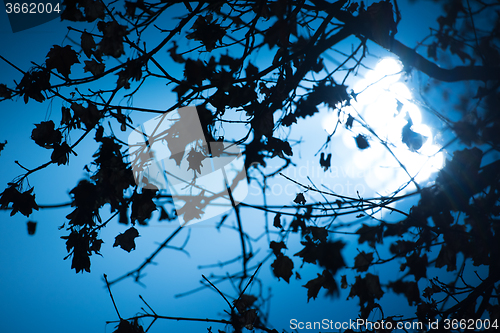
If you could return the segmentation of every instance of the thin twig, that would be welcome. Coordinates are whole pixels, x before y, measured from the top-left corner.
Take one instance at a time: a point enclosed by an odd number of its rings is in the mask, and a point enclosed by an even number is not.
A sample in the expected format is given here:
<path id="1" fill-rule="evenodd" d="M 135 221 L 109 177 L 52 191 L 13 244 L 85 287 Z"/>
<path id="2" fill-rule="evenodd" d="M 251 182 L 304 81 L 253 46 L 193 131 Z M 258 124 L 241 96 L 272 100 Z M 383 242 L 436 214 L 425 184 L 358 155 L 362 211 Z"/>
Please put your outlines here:
<path id="1" fill-rule="evenodd" d="M 105 274 L 103 274 L 104 279 L 106 283 L 108 291 L 109 291 L 110 297 L 114 306 L 116 312 L 121 322 L 122 318 L 119 313 L 119 311 L 115 302 L 114 298 L 110 289 L 110 285 L 107 279 L 107 275 Z"/>

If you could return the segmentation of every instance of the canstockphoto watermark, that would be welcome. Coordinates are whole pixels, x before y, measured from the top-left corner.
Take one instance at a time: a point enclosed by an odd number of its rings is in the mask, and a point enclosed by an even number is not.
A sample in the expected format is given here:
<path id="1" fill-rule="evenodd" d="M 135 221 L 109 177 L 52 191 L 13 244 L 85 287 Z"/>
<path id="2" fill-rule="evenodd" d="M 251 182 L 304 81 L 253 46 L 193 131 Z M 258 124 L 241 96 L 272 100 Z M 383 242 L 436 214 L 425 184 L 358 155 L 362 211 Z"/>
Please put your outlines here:
<path id="1" fill-rule="evenodd" d="M 441 322 L 437 319 L 425 322 L 417 321 L 395 321 L 385 320 L 373 321 L 357 318 L 359 319 L 344 321 L 335 321 L 326 318 L 320 321 L 300 321 L 296 319 L 290 319 L 290 329 L 311 330 L 351 330 L 372 331 L 395 330 L 409 331 L 438 330 L 487 330 L 494 329 L 498 331 L 500 327 L 497 319 L 446 319 Z"/>
<path id="2" fill-rule="evenodd" d="M 324 319 L 320 321 L 300 321 L 296 319 L 290 319 L 290 329 L 312 330 L 316 330 L 320 329 L 325 330 L 357 330 L 364 329 L 372 331 L 377 330 L 422 330 L 424 326 L 422 322 L 395 322 L 382 320 L 380 321 L 369 321 L 364 319 L 360 319 L 344 321 L 336 321 L 328 319 Z"/>
<path id="3" fill-rule="evenodd" d="M 363 170 L 358 169 L 351 165 L 339 166 L 334 165 L 326 170 L 318 164 L 317 160 L 306 160 L 297 166 L 290 166 L 283 170 L 279 171 L 277 166 L 266 166 L 267 173 L 272 173 L 278 171 L 286 177 L 303 184 L 307 184 L 311 181 L 316 184 L 322 190 L 329 190 L 336 194 L 351 197 L 363 196 L 366 191 L 366 185 L 365 178 L 373 176 L 373 171 L 369 169 Z M 295 195 L 300 187 L 298 185 L 287 180 L 285 180 L 275 182 L 269 181 L 266 188 L 266 194 L 276 196 L 286 195 L 291 196 Z M 249 196 L 258 196 L 262 195 L 262 186 L 256 182 L 250 182 Z"/>
<path id="4" fill-rule="evenodd" d="M 138 126 L 129 136 L 128 141 L 132 168 L 136 183 L 140 189 L 161 189 L 168 190 L 171 194 L 179 222 L 183 226 L 194 224 L 226 212 L 239 203 L 247 196 L 248 191 L 244 161 L 239 147 L 222 141 L 207 142 L 208 132 L 207 124 L 200 121 L 200 113 L 207 111 L 202 108 L 190 107 L 185 107 L 171 112 L 165 113 Z"/>
<path id="5" fill-rule="evenodd" d="M 356 183 L 347 179 L 340 181 L 330 182 L 320 179 L 320 184 L 325 187 L 320 189 L 323 190 L 327 189 L 338 195 L 353 197 L 362 196 L 365 194 L 366 190 L 365 184 L 360 182 Z M 298 190 L 298 185 L 291 183 L 275 183 L 267 185 L 266 194 L 276 196 L 286 195 L 291 196 L 296 195 Z M 258 196 L 262 195 L 262 189 L 260 185 L 253 181 L 250 185 L 249 196 Z"/>

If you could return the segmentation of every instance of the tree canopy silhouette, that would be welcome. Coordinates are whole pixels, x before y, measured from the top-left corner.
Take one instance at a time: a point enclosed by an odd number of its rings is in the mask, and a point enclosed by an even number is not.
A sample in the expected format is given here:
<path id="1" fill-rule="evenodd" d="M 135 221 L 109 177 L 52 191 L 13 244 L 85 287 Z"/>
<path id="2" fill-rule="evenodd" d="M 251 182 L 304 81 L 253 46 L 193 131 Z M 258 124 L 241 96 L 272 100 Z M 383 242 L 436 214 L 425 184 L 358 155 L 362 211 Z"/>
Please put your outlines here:
<path id="1" fill-rule="evenodd" d="M 204 277 L 205 287 L 216 289 L 229 305 L 225 319 L 179 318 L 159 315 L 147 304 L 143 314 L 126 319 L 119 316 L 116 332 L 144 332 L 140 318 L 202 321 L 226 324 L 227 332 L 250 330 L 276 332 L 289 328 L 276 327 L 266 320 L 263 295 L 245 293 L 249 285 L 257 280 L 259 267 L 269 267 L 280 283 L 287 283 L 307 265 L 317 266 L 320 274 L 305 283 L 303 297 L 312 302 L 323 288 L 327 295 L 338 296 L 343 288 L 359 303 L 359 319 L 367 319 L 378 309 L 389 333 L 401 322 L 418 321 L 426 324 L 439 319 L 440 332 L 497 328 L 500 315 L 499 295 L 500 273 L 500 154 L 500 3 L 492 0 L 442 0 L 443 14 L 437 18 L 437 25 L 419 45 L 408 45 L 398 38 L 398 25 L 405 18 L 396 1 L 363 2 L 315 0 L 199 1 L 129 1 L 107 4 L 98 0 L 63 0 L 62 20 L 76 22 L 68 28 L 68 43 L 53 46 L 42 61 L 27 69 L 16 68 L 15 59 L 0 58 L 19 71 L 19 77 L 0 84 L 0 99 L 29 103 L 53 103 L 61 112 L 35 124 L 30 137 L 42 149 L 50 150 L 50 159 L 30 168 L 15 160 L 21 175 L 7 184 L 0 196 L 1 209 L 28 217 L 40 209 L 49 209 L 36 194 L 36 184 L 28 183 L 30 175 L 67 167 L 83 142 L 93 141 L 99 146 L 86 167 L 89 177 L 75 184 L 70 193 L 72 212 L 59 222 L 67 233 L 63 238 L 73 270 L 91 273 L 91 263 L 105 241 L 128 252 L 136 249 L 137 225 L 146 225 L 157 210 L 160 220 L 172 221 L 181 217 L 186 221 L 196 221 L 220 194 L 185 200 L 183 208 L 174 209 L 171 194 L 154 185 L 138 184 L 135 161 L 150 162 L 149 145 L 164 140 L 182 152 L 172 157 L 178 165 L 185 158 L 195 181 L 211 157 L 219 156 L 229 148 L 222 141 L 241 147 L 246 175 L 233 181 L 260 184 L 265 201 L 262 205 L 235 202 L 232 187 L 224 188 L 233 210 L 221 216 L 214 229 L 233 221 L 242 250 L 232 261 L 241 262 L 241 269 L 214 282 Z M 419 183 L 393 151 L 394 143 L 382 136 L 362 116 L 349 109 L 364 92 L 353 90 L 358 74 L 370 66 L 371 47 L 400 60 L 406 78 L 420 76 L 422 83 L 420 101 L 441 124 L 439 130 L 447 160 L 431 183 Z M 352 139 L 361 155 L 380 143 L 408 174 L 408 180 L 392 193 L 366 198 L 359 194 L 350 196 L 302 182 L 283 172 L 293 166 L 299 144 L 288 139 L 287 131 L 300 127 L 305 118 L 318 116 L 322 107 L 333 111 L 336 118 L 333 133 L 303 133 L 323 144 L 320 157 L 314 162 L 326 172 L 332 165 L 331 142 L 338 140 L 337 129 L 353 132 Z M 192 138 L 183 130 L 165 132 L 134 151 L 123 140 L 123 135 L 135 130 L 141 114 L 165 114 L 185 106 L 196 106 L 204 138 Z M 175 93 L 178 101 L 159 110 L 134 103 L 135 96 L 157 84 Z M 288 204 L 276 208 L 266 194 L 266 181 L 279 176 L 300 188 Z M 399 138 L 409 152 L 417 154 L 430 137 L 414 128 L 414 120 L 408 112 Z M 245 214 L 265 213 L 262 226 L 268 245 L 265 256 L 257 256 L 256 242 L 245 230 Z M 182 231 L 182 224 L 137 268 L 106 283 L 111 294 L 111 285 L 130 277 L 139 280 L 154 258 Z M 391 292 L 403 296 L 415 315 L 410 318 L 384 312 L 379 301 Z M 133 225 L 109 241 L 100 237 L 101 230 L 114 221 Z M 232 302 L 215 284 L 230 278 L 239 289 Z M 339 235 L 353 234 L 358 242 L 358 254 L 351 257 L 344 252 L 348 241 Z M 397 278 L 376 273 L 396 262 L 403 273 Z M 416 203 L 408 210 L 400 209 L 396 204 L 412 199 Z M 379 217 L 382 210 L 393 213 L 397 221 Z M 440 268 L 441 276 L 432 278 L 427 271 Z M 27 231 L 34 235 L 37 225 L 30 220 Z M 106 207 L 112 209 L 109 217 L 101 218 Z M 294 234 L 300 235 L 300 245 L 292 243 Z M 466 279 L 476 270 L 475 284 Z M 0 152 L 13 143 L 0 143 Z M 298 245 L 301 249 L 295 253 L 287 252 Z M 201 139 L 208 145 L 191 145 Z M 366 131 L 354 132 L 356 124 Z M 318 201 L 308 194 L 320 195 Z"/>

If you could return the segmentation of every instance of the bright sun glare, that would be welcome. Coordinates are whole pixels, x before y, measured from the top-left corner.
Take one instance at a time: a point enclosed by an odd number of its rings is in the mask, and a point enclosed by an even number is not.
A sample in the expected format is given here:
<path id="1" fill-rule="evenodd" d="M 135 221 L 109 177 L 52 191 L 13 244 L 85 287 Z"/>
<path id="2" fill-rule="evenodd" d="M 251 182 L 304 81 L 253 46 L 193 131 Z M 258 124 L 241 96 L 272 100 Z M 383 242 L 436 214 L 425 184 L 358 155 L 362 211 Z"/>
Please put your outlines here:
<path id="1" fill-rule="evenodd" d="M 422 123 L 422 116 L 419 107 L 413 103 L 413 98 L 409 89 L 401 80 L 402 64 L 393 58 L 385 58 L 380 61 L 373 70 L 368 72 L 365 78 L 359 80 L 353 87 L 354 92 L 358 94 L 355 101 L 351 100 L 351 105 L 343 108 L 346 118 L 349 113 L 358 121 L 354 121 L 351 131 L 342 131 L 342 141 L 351 151 L 355 151 L 354 155 L 348 163 L 352 163 L 365 174 L 365 180 L 368 186 L 379 193 L 391 192 L 410 180 L 410 175 L 418 182 L 422 182 L 428 179 L 432 173 L 437 171 L 443 166 L 444 158 L 439 146 L 433 142 L 433 134 L 430 127 Z M 402 132 L 410 117 L 413 123 L 411 130 L 422 135 L 426 138 L 421 147 L 416 151 L 411 151 L 402 139 Z M 370 148 L 363 150 L 358 150 L 354 139 L 359 133 L 366 136 L 370 144 Z M 334 115 L 330 114 L 323 121 L 323 127 L 330 135 L 335 127 Z M 370 132 L 363 124 L 368 125 L 376 135 Z M 400 167 L 400 163 L 405 166 L 407 172 Z M 386 147 L 379 141 L 386 142 Z"/>

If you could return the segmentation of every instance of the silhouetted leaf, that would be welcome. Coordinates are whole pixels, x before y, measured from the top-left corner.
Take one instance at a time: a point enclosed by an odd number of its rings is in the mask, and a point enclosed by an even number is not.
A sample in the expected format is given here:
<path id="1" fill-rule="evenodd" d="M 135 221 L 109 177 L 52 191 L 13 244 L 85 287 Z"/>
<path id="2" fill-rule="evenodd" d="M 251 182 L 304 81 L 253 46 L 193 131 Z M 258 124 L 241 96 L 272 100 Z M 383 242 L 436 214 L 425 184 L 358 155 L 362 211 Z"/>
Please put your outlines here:
<path id="1" fill-rule="evenodd" d="M 406 257 L 406 262 L 400 266 L 403 271 L 407 266 L 409 269 L 409 273 L 415 276 L 415 280 L 418 281 L 422 278 L 426 277 L 428 262 L 427 254 L 423 254 L 421 257 L 416 251 L 411 255 Z"/>
<path id="2" fill-rule="evenodd" d="M 164 207 L 162 206 L 160 206 L 160 214 L 159 221 L 161 221 L 166 220 L 170 222 L 171 221 L 175 220 L 176 216 L 175 217 L 175 212 L 170 213 L 166 211 Z"/>
<path id="3" fill-rule="evenodd" d="M 58 144 L 54 146 L 54 149 L 51 155 L 51 161 L 58 164 L 59 165 L 64 165 L 68 163 L 69 155 L 69 153 L 73 151 L 72 150 L 66 142 L 61 143 L 63 144 Z"/>
<path id="4" fill-rule="evenodd" d="M 9 203 L 12 203 L 12 210 L 10 216 L 14 215 L 18 212 L 28 217 L 32 213 L 33 209 L 38 210 L 39 208 L 35 201 L 35 195 L 31 193 L 33 192 L 34 188 L 28 190 L 23 192 L 19 192 L 16 184 L 9 183 L 9 187 L 4 190 L 0 195 L 0 207 L 3 209 L 7 208 Z"/>
<path id="5" fill-rule="evenodd" d="M 55 69 L 67 79 L 71 71 L 71 66 L 76 63 L 80 63 L 78 59 L 78 54 L 68 45 L 64 47 L 61 47 L 55 44 L 48 53 L 46 63 L 47 69 Z"/>
<path id="6" fill-rule="evenodd" d="M 478 174 L 483 154 L 479 148 L 473 148 L 454 152 L 453 157 L 451 161 L 447 160 L 445 167 L 437 175 L 436 182 L 440 187 L 444 195 L 441 205 L 443 207 L 449 206 L 453 210 L 461 210 L 467 207 L 470 197 L 479 190 L 480 182 L 478 178 Z"/>
<path id="7" fill-rule="evenodd" d="M 348 118 L 346 121 L 345 126 L 347 129 L 351 129 L 353 125 L 354 117 L 350 114 L 349 113 Z"/>
<path id="8" fill-rule="evenodd" d="M 412 306 L 421 302 L 420 293 L 418 286 L 418 283 L 414 282 L 406 282 L 399 280 L 398 281 L 389 283 L 388 287 L 393 290 L 397 294 L 401 294 L 405 295 L 409 305 Z"/>
<path id="9" fill-rule="evenodd" d="M 283 228 L 281 222 L 280 217 L 281 219 L 281 214 L 279 213 L 277 213 L 274 218 L 273 222 L 273 226 L 277 228 Z"/>
<path id="10" fill-rule="evenodd" d="M 144 331 L 143 326 L 139 325 L 137 319 L 129 321 L 125 320 L 126 319 L 121 319 L 119 324 L 116 326 L 116 330 L 112 332 L 115 333 L 143 333 Z"/>
<path id="11" fill-rule="evenodd" d="M 135 238 L 140 236 L 136 228 L 132 227 L 128 229 L 123 233 L 121 233 L 115 237 L 115 241 L 113 245 L 113 247 L 115 247 L 119 246 L 124 250 L 128 252 L 136 248 L 135 242 Z"/>
<path id="12" fill-rule="evenodd" d="M 23 97 L 24 102 L 28 103 L 29 98 L 33 99 L 40 103 L 44 101 L 45 97 L 42 92 L 50 88 L 50 71 L 46 69 L 35 69 L 29 71 L 25 73 L 21 81 L 16 88 Z"/>
<path id="13" fill-rule="evenodd" d="M 326 242 L 327 240 L 328 234 L 328 230 L 324 227 L 309 226 L 308 228 L 307 226 L 307 231 L 311 233 L 313 237 L 313 240 L 316 240 L 322 242 Z"/>
<path id="14" fill-rule="evenodd" d="M 179 54 L 177 52 L 178 45 L 177 45 L 176 41 L 173 41 L 172 43 L 173 45 L 168 51 L 171 57 L 174 62 L 179 63 L 184 63 L 186 60 Z"/>
<path id="15" fill-rule="evenodd" d="M 204 80 L 210 77 L 210 73 L 211 74 L 205 65 L 200 59 L 195 61 L 191 59 L 187 59 L 185 62 L 184 75 L 187 81 L 191 85 L 196 85 L 201 86 L 203 81 Z"/>
<path id="16" fill-rule="evenodd" d="M 410 151 L 414 152 L 419 150 L 427 139 L 428 138 L 419 133 L 415 132 L 411 129 L 413 123 L 410 117 L 408 115 L 407 120 L 407 124 L 403 127 L 402 132 L 402 142 L 406 144 Z"/>
<path id="17" fill-rule="evenodd" d="M 362 305 L 366 303 L 373 303 L 375 299 L 380 299 L 384 293 L 381 288 L 378 276 L 370 273 L 367 273 L 363 279 L 361 276 L 356 276 L 356 281 L 352 286 L 348 297 L 351 298 L 358 296 L 361 304 Z"/>
<path id="18" fill-rule="evenodd" d="M 55 129 L 55 126 L 52 120 L 43 122 L 39 124 L 35 124 L 35 128 L 32 132 L 31 137 L 35 142 L 38 145 L 45 148 L 51 148 L 59 144 L 62 138 L 62 135 L 60 131 Z"/>
<path id="19" fill-rule="evenodd" d="M 283 249 L 288 249 L 283 241 L 278 242 L 272 241 L 270 243 L 270 247 L 273 251 L 273 252 L 276 256 L 277 257 L 281 255 L 282 254 L 281 251 Z"/>
<path id="20" fill-rule="evenodd" d="M 332 154 L 328 154 L 328 155 L 325 159 L 323 151 L 320 156 L 320 164 L 323 168 L 325 172 L 327 170 L 330 168 L 331 164 L 331 160 Z"/>
<path id="21" fill-rule="evenodd" d="M 331 273 L 327 270 L 323 270 L 322 275 L 318 274 L 317 278 L 311 280 L 306 283 L 303 287 L 308 289 L 307 295 L 308 297 L 307 302 L 311 298 L 316 299 L 319 291 L 322 287 L 326 289 L 328 295 L 334 295 L 338 294 L 338 287 Z"/>
<path id="22" fill-rule="evenodd" d="M 186 201 L 184 206 L 176 210 L 178 216 L 183 216 L 185 222 L 188 222 L 194 219 L 200 219 L 205 214 L 204 210 L 209 201 L 205 197 L 205 196 L 200 193 L 200 194 L 196 196 L 192 196 L 188 199 Z"/>
<path id="23" fill-rule="evenodd" d="M 10 89 L 4 84 L 0 84 L 0 98 L 10 99 L 12 97 L 12 93 Z"/>
<path id="24" fill-rule="evenodd" d="M 380 225 L 376 226 L 369 226 L 365 224 L 362 224 L 362 227 L 356 231 L 356 234 L 359 234 L 358 243 L 361 244 L 365 242 L 368 242 L 369 246 L 373 248 L 375 247 L 375 243 L 382 243 L 383 237 L 382 239 L 383 229 L 384 228 Z"/>
<path id="25" fill-rule="evenodd" d="M 27 224 L 27 230 L 29 235 L 34 235 L 36 231 L 37 222 L 32 221 L 28 221 Z"/>
<path id="26" fill-rule="evenodd" d="M 99 251 L 100 251 L 102 244 L 104 243 L 103 240 L 99 239 L 94 239 L 96 240 L 93 240 L 92 244 L 89 249 L 90 251 L 95 253 L 96 254 L 101 255 Z"/>
<path id="27" fill-rule="evenodd" d="M 447 266 L 447 270 L 448 272 L 457 270 L 456 263 L 456 257 L 457 253 L 450 248 L 444 244 L 443 244 L 440 251 L 435 263 L 436 268 L 440 268 L 446 266 Z"/>
<path id="28" fill-rule="evenodd" d="M 104 73 L 105 67 L 105 65 L 106 64 L 97 62 L 95 59 L 91 59 L 90 61 L 85 60 L 84 62 L 85 64 L 84 68 L 84 72 L 90 72 L 92 75 L 97 76 L 98 76 Z"/>
<path id="29" fill-rule="evenodd" d="M 306 200 L 303 194 L 304 193 L 298 193 L 295 198 L 294 201 L 294 203 L 301 204 L 299 205 L 304 205 L 306 202 Z"/>
<path id="30" fill-rule="evenodd" d="M 280 254 L 274 261 L 271 265 L 272 266 L 274 275 L 279 278 L 283 278 L 289 284 L 289 280 L 292 275 L 292 270 L 294 266 L 293 261 L 288 257 L 282 254 Z"/>
<path id="31" fill-rule="evenodd" d="M 157 207 L 153 200 L 156 195 L 157 190 L 143 188 L 141 194 L 137 193 L 133 195 L 132 200 L 132 207 L 131 218 L 132 222 L 137 221 L 141 224 L 144 224 L 146 220 L 150 218 L 153 211 L 155 211 Z"/>
<path id="32" fill-rule="evenodd" d="M 107 55 L 115 57 L 113 58 L 118 58 L 125 53 L 123 43 L 123 38 L 128 34 L 126 26 L 121 25 L 117 23 L 118 22 L 114 20 L 108 22 L 100 21 L 97 25 L 98 29 L 103 33 L 103 37 L 98 44 L 98 49 L 101 55 Z"/>
<path id="33" fill-rule="evenodd" d="M 63 0 L 63 10 L 61 14 L 61 20 L 79 21 L 83 21 L 92 22 L 99 18 L 104 19 L 105 15 L 105 11 L 104 4 L 97 0 Z"/>
<path id="34" fill-rule="evenodd" d="M 365 135 L 360 134 L 355 138 L 356 144 L 358 148 L 363 150 L 369 147 L 370 146 Z"/>
<path id="35" fill-rule="evenodd" d="M 212 16 L 208 15 L 204 17 L 200 15 L 196 20 L 191 28 L 194 31 L 186 35 L 186 38 L 200 41 L 206 48 L 207 51 L 212 51 L 215 47 L 217 42 L 222 43 L 222 40 L 226 33 L 225 29 L 224 29 L 218 24 L 212 21 Z"/>
<path id="36" fill-rule="evenodd" d="M 318 277 L 307 282 L 304 286 L 304 287 L 308 289 L 307 294 L 308 302 L 310 298 L 316 299 L 320 289 L 322 288 L 324 280 L 323 276 L 317 273 Z"/>
<path id="37" fill-rule="evenodd" d="M 341 278 L 341 288 L 343 289 L 347 289 L 348 286 L 347 279 L 346 275 L 342 275 Z"/>
<path id="38" fill-rule="evenodd" d="M 86 129 L 91 129 L 95 127 L 101 118 L 102 116 L 101 112 L 98 110 L 97 106 L 93 103 L 89 103 L 87 107 L 77 103 L 72 103 L 71 108 L 74 112 L 75 116 L 79 121 L 85 125 Z"/>
<path id="39" fill-rule="evenodd" d="M 96 47 L 96 44 L 91 34 L 85 31 L 84 31 L 81 36 L 81 45 L 82 49 L 86 56 L 90 59 Z"/>
<path id="40" fill-rule="evenodd" d="M 359 272 L 363 272 L 367 270 L 368 270 L 369 267 L 373 260 L 373 252 L 366 253 L 362 250 L 355 258 L 354 268 Z"/>
<path id="41" fill-rule="evenodd" d="M 266 149 L 272 153 L 271 158 L 277 156 L 284 158 L 284 155 L 290 156 L 294 155 L 293 154 L 291 147 L 289 143 L 273 137 L 272 137 L 268 139 L 268 140 Z"/>
<path id="42" fill-rule="evenodd" d="M 203 154 L 203 153 L 196 151 L 193 147 L 188 154 L 186 160 L 187 158 L 188 164 L 189 162 L 188 170 L 191 169 L 195 171 L 199 174 L 201 174 L 201 167 L 203 166 L 202 161 L 206 158 Z"/>
<path id="43" fill-rule="evenodd" d="M 342 268 L 346 265 L 341 252 L 345 245 L 341 240 L 324 242 L 317 243 L 311 240 L 309 240 L 300 243 L 305 247 L 294 255 L 301 257 L 304 262 L 316 264 L 328 270 L 333 276 L 341 268 Z"/>
<path id="44" fill-rule="evenodd" d="M 239 313 L 243 313 L 244 311 L 248 309 L 257 301 L 257 297 L 250 295 L 246 294 L 242 294 L 238 299 L 233 302 L 234 306 L 235 306 Z"/>

